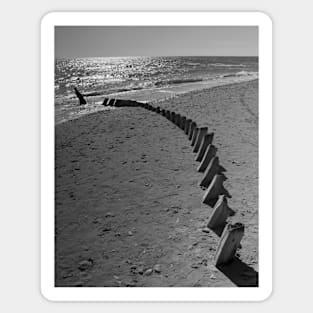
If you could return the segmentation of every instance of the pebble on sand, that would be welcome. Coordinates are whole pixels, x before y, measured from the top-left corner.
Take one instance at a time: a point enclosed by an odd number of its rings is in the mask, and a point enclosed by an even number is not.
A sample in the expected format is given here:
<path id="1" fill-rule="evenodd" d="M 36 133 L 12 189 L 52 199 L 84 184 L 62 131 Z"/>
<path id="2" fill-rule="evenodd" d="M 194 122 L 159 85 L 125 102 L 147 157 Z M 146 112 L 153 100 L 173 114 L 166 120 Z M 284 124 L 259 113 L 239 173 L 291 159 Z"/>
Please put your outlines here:
<path id="1" fill-rule="evenodd" d="M 210 233 L 210 229 L 206 227 L 202 229 L 202 232 L 206 233 Z"/>
<path id="2" fill-rule="evenodd" d="M 156 264 L 153 269 L 154 269 L 154 272 L 159 273 L 161 272 L 161 265 L 160 264 Z"/>
<path id="3" fill-rule="evenodd" d="M 91 266 L 92 268 L 93 262 L 93 261 L 90 257 L 88 260 L 84 260 L 79 263 L 78 269 L 82 271 L 84 271 L 90 268 Z"/>
<path id="4" fill-rule="evenodd" d="M 148 276 L 152 274 L 153 270 L 150 268 L 151 269 L 147 269 L 144 273 L 145 276 Z"/>

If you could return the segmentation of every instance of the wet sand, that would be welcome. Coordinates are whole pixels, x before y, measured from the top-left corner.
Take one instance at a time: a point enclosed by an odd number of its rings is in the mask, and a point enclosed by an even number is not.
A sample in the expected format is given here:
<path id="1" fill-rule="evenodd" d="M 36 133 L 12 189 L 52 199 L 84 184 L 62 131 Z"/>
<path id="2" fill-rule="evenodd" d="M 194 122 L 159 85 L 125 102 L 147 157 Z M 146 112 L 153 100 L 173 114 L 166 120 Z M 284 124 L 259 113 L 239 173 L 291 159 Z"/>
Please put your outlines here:
<path id="1" fill-rule="evenodd" d="M 237 212 L 233 219 L 243 222 L 247 228 L 235 264 L 219 270 L 212 265 L 219 238 L 213 231 L 208 233 L 202 232 L 212 211 L 210 207 L 201 203 L 204 191 L 198 186 L 203 174 L 197 172 L 198 163 L 186 135 L 176 126 L 162 116 L 142 108 L 119 108 L 98 112 L 56 126 L 56 286 L 210 286 L 241 286 L 254 285 L 258 262 L 258 97 L 258 80 L 188 93 L 153 104 L 173 110 L 195 120 L 200 126 L 206 126 L 215 133 L 214 144 L 217 148 L 221 164 L 227 169 L 225 186 L 232 196 L 228 205 Z"/>

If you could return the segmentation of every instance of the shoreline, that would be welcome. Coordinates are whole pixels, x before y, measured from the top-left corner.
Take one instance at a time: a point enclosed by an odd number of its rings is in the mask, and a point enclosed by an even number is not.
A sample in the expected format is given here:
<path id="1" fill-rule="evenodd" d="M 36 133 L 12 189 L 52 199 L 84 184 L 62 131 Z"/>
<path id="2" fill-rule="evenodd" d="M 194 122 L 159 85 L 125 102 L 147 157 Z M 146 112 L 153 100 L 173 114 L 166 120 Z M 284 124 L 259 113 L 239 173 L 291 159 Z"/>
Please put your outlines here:
<path id="1" fill-rule="evenodd" d="M 56 286 L 188 286 L 236 286 L 236 282 L 213 266 L 213 259 L 219 238 L 212 231 L 208 234 L 201 232 L 213 209 L 202 203 L 203 190 L 198 186 L 202 174 L 196 171 L 198 164 L 186 136 L 174 125 L 162 117 L 140 108 L 122 108 L 98 112 L 56 126 Z M 237 212 L 236 217 L 247 226 L 239 253 L 241 262 L 248 268 L 258 271 L 258 118 L 258 80 L 194 91 L 169 99 L 156 102 L 161 107 L 170 109 L 185 115 L 214 132 L 214 144 L 217 148 L 221 164 L 227 169 L 225 186 L 232 196 L 228 205 Z M 161 272 L 147 275 L 142 273 L 160 264 Z"/>
<path id="2" fill-rule="evenodd" d="M 173 98 L 178 97 L 190 93 L 199 92 L 207 90 L 221 87 L 226 86 L 230 86 L 236 84 L 243 84 L 247 82 L 258 81 L 258 77 L 256 79 L 240 81 L 241 82 L 226 82 L 222 84 L 214 85 L 214 81 L 209 87 L 203 83 L 193 83 L 181 84 L 178 86 L 172 86 L 159 88 L 155 88 L 114 93 L 107 95 L 96 96 L 90 97 L 86 97 L 88 104 L 83 106 L 80 106 L 76 104 L 71 106 L 71 112 L 69 112 L 70 116 L 67 116 L 64 120 L 63 114 L 56 110 L 56 116 L 55 125 L 63 123 L 73 119 L 80 118 L 86 115 L 91 114 L 95 112 L 112 109 L 109 107 L 103 107 L 102 104 L 104 97 L 115 98 L 127 100 L 131 100 L 143 102 L 148 102 L 155 103 L 161 101 L 169 100 Z M 58 105 L 58 110 L 60 110 L 62 106 Z M 199 88 L 195 88 L 196 85 Z M 77 101 L 75 98 L 75 104 Z M 71 101 L 74 102 L 73 98 Z M 60 113 L 60 117 L 58 116 Z"/>

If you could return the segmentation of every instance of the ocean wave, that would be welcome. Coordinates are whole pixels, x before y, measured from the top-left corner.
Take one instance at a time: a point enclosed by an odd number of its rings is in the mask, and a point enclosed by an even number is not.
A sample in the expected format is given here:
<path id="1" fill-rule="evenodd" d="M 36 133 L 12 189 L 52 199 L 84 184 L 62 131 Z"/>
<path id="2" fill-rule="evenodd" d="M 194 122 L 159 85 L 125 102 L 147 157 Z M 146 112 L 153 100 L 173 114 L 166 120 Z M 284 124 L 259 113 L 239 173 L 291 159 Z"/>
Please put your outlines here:
<path id="1" fill-rule="evenodd" d="M 219 76 L 220 78 L 237 77 L 249 76 L 253 76 L 257 77 L 258 76 L 258 72 L 241 71 L 234 73 L 229 73 L 223 74 Z"/>
<path id="2" fill-rule="evenodd" d="M 203 64 L 196 62 L 185 62 L 184 64 L 192 66 L 200 66 Z"/>
<path id="3" fill-rule="evenodd" d="M 246 65 L 244 64 L 232 64 L 216 63 L 208 63 L 207 66 L 218 67 L 246 67 Z"/>
<path id="4" fill-rule="evenodd" d="M 185 79 L 178 79 L 163 81 L 159 81 L 154 84 L 157 87 L 169 85 L 174 85 L 186 83 L 200 82 L 204 80 L 201 78 L 187 78 Z"/>

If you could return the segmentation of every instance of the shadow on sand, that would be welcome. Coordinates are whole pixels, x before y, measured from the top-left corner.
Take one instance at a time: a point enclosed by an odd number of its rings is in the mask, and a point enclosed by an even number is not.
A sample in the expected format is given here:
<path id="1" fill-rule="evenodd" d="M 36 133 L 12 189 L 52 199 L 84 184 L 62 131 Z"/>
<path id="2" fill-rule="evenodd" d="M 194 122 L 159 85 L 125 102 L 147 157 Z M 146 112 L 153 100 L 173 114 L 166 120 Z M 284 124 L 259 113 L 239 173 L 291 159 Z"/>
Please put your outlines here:
<path id="1" fill-rule="evenodd" d="M 258 272 L 257 272 L 251 267 L 242 262 L 241 260 L 236 257 L 235 257 L 233 261 L 231 263 L 223 265 L 218 266 L 217 268 L 225 275 L 236 285 L 239 287 L 258 287 Z"/>

